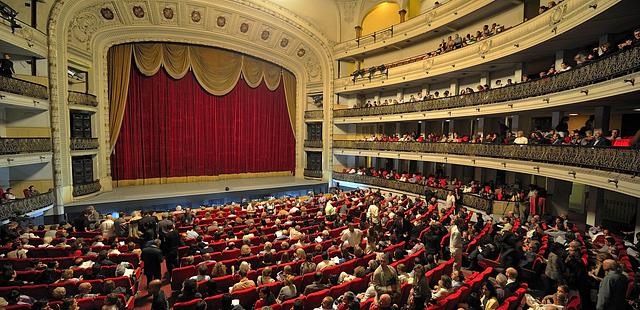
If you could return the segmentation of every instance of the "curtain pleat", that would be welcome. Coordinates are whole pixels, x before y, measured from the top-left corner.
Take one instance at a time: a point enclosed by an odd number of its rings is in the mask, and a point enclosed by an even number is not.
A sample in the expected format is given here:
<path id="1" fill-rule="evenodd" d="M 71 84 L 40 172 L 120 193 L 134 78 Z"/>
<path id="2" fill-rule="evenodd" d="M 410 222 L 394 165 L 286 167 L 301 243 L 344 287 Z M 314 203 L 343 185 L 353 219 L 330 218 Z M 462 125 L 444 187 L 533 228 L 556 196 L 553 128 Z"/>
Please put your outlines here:
<path id="1" fill-rule="evenodd" d="M 109 64 L 108 75 L 109 99 L 109 119 L 110 141 L 110 151 L 113 151 L 119 134 L 126 106 L 128 94 L 132 55 L 132 45 L 119 45 L 110 49 L 108 55 Z"/>
<path id="2" fill-rule="evenodd" d="M 139 44 L 132 44 L 133 48 L 134 56 L 136 65 L 143 74 L 147 76 L 151 76 L 157 73 L 163 64 L 163 51 L 162 44 L 158 43 L 141 43 Z"/>
<path id="3" fill-rule="evenodd" d="M 236 53 L 218 49 L 195 46 L 189 46 L 191 57 L 191 66 L 194 74 L 202 87 L 208 92 L 217 96 L 222 96 L 228 93 L 234 88 L 240 77 L 242 66 L 243 56 Z"/>
<path id="4" fill-rule="evenodd" d="M 296 79 L 294 75 L 288 71 L 283 71 L 282 76 L 284 87 L 287 108 L 292 131 L 295 135 L 296 129 L 296 106 L 297 108 L 296 99 L 297 101 L 296 92 Z"/>
<path id="5" fill-rule="evenodd" d="M 190 68 L 191 62 L 189 46 L 180 44 L 163 44 L 163 64 L 167 72 L 172 78 L 176 79 L 180 79 L 184 77 Z"/>

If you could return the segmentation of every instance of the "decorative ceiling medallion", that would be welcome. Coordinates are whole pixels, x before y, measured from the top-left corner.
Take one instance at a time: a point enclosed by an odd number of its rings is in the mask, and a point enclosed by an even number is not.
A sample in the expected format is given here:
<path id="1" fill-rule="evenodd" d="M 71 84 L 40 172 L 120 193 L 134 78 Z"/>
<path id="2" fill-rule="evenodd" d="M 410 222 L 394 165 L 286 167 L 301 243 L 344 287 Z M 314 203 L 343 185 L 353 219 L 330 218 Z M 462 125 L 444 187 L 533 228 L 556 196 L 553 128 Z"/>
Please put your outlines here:
<path id="1" fill-rule="evenodd" d="M 169 20 L 173 19 L 174 15 L 174 13 L 173 9 L 169 7 L 165 7 L 163 10 L 163 15 L 165 19 Z"/>
<path id="2" fill-rule="evenodd" d="M 221 28 L 225 26 L 226 24 L 226 18 L 223 16 L 218 16 L 216 22 L 217 26 Z"/>
<path id="3" fill-rule="evenodd" d="M 287 47 L 289 43 L 289 40 L 286 38 L 282 38 L 282 40 L 280 42 L 280 46 L 283 48 Z"/>
<path id="4" fill-rule="evenodd" d="M 266 30 L 263 30 L 261 34 L 261 39 L 266 41 L 270 36 L 270 32 Z"/>
<path id="5" fill-rule="evenodd" d="M 132 10 L 135 17 L 139 18 L 143 18 L 145 15 L 144 9 L 140 6 L 136 5 L 137 6 L 133 6 Z"/>
<path id="6" fill-rule="evenodd" d="M 303 57 L 306 53 L 305 49 L 301 48 L 297 51 L 297 56 L 299 57 Z"/>
<path id="7" fill-rule="evenodd" d="M 196 10 L 193 10 L 191 14 L 191 19 L 193 22 L 198 23 L 200 22 L 202 17 L 200 12 Z"/>
<path id="8" fill-rule="evenodd" d="M 112 20 L 114 19 L 114 15 L 113 11 L 109 8 L 104 7 L 106 8 L 101 8 L 100 12 L 103 18 L 107 20 Z"/>
<path id="9" fill-rule="evenodd" d="M 247 33 L 249 29 L 249 24 L 245 22 L 243 22 L 240 26 L 240 31 L 243 33 Z"/>

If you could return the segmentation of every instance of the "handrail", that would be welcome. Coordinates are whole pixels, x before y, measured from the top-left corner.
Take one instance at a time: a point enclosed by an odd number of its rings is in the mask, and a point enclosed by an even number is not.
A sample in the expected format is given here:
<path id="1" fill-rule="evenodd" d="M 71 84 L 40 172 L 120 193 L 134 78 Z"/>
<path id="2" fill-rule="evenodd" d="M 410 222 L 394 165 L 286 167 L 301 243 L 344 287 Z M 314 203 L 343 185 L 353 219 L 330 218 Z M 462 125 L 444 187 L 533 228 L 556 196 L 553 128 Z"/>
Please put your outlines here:
<path id="1" fill-rule="evenodd" d="M 569 166 L 583 167 L 600 170 L 611 171 L 636 175 L 640 174 L 640 150 L 622 147 L 590 147 L 566 145 L 506 145 L 459 143 L 386 142 L 377 142 L 346 140 L 333 140 L 333 149 L 355 149 L 429 153 L 445 154 L 499 158 L 558 164 Z"/>
<path id="2" fill-rule="evenodd" d="M 447 109 L 464 107 L 516 100 L 544 95 L 558 92 L 596 83 L 635 72 L 640 70 L 640 45 L 627 50 L 620 51 L 581 67 L 540 79 L 474 93 L 427 100 L 383 106 L 342 109 L 334 109 L 334 117 L 346 117 L 395 114 Z"/>
<path id="3" fill-rule="evenodd" d="M 418 184 L 416 183 L 402 182 L 395 180 L 388 180 L 383 178 L 337 172 L 333 172 L 333 178 L 337 180 L 348 182 L 364 184 L 379 187 L 388 188 L 420 195 L 424 195 L 427 189 L 433 192 L 438 199 L 446 200 L 448 190 L 453 188 L 441 188 Z M 491 200 L 474 194 L 462 193 L 461 197 L 463 205 L 489 213 L 491 213 L 493 201 Z"/>
<path id="4" fill-rule="evenodd" d="M 305 168 L 304 171 L 304 176 L 318 178 L 322 178 L 322 170 L 310 169 Z"/>
<path id="5" fill-rule="evenodd" d="M 72 193 L 74 197 L 82 196 L 97 192 L 101 190 L 101 185 L 99 180 L 94 180 L 93 182 L 85 184 L 77 184 L 73 185 L 73 193 Z"/>
<path id="6" fill-rule="evenodd" d="M 323 141 L 321 140 L 305 140 L 304 143 L 304 147 L 313 148 L 322 148 L 323 146 Z"/>
<path id="7" fill-rule="evenodd" d="M 0 76 L 0 91 L 5 91 L 7 92 L 34 98 L 45 99 L 45 100 L 49 98 L 47 87 L 43 85 L 20 79 L 11 77 Z"/>
<path id="8" fill-rule="evenodd" d="M 98 105 L 97 99 L 95 95 L 87 93 L 73 91 L 69 91 L 68 94 L 68 103 L 70 104 L 87 105 L 85 106 L 97 107 Z"/>
<path id="9" fill-rule="evenodd" d="M 48 192 L 39 194 L 28 198 L 11 200 L 11 201 L 0 204 L 0 220 L 5 220 L 13 217 L 18 216 L 55 204 L 55 198 L 54 193 L 51 189 Z"/>
<path id="10" fill-rule="evenodd" d="M 51 152 L 52 150 L 52 143 L 50 138 L 0 138 L 0 155 L 28 153 Z"/>
<path id="11" fill-rule="evenodd" d="M 308 111 L 305 111 L 305 116 L 304 114 L 305 119 L 322 119 L 323 117 L 323 110 L 312 110 Z"/>

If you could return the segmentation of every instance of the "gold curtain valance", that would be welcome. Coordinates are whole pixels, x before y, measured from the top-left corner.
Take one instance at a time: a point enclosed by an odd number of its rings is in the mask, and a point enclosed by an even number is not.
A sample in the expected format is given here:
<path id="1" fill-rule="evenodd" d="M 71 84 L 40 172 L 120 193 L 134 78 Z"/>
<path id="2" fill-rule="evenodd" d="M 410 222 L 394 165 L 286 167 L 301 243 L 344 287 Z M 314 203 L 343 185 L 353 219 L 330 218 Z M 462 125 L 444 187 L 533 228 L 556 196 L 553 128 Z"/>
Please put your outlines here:
<path id="1" fill-rule="evenodd" d="M 125 112 L 132 57 L 140 72 L 147 76 L 153 76 L 163 67 L 170 76 L 175 79 L 181 79 L 191 70 L 199 83 L 205 91 L 216 96 L 223 96 L 233 90 L 241 76 L 250 87 L 255 88 L 259 86 L 263 80 L 268 90 L 275 91 L 283 80 L 286 101 L 292 130 L 295 135 L 296 111 L 296 79 L 294 75 L 278 66 L 262 60 L 234 52 L 211 47 L 166 43 L 135 43 L 115 46 L 111 48 L 108 58 L 109 63 L 110 138 L 112 152 L 115 146 Z"/>

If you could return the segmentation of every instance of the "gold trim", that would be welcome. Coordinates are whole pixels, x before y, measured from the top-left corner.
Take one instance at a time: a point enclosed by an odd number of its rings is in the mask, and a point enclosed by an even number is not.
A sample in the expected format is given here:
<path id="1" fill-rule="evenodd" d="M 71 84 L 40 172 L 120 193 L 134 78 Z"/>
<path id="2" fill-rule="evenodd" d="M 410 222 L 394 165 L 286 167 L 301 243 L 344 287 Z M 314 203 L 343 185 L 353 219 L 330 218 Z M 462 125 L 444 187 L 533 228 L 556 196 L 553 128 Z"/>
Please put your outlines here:
<path id="1" fill-rule="evenodd" d="M 163 184 L 178 183 L 183 183 L 206 182 L 233 179 L 259 178 L 264 177 L 292 176 L 294 173 L 290 171 L 277 171 L 275 172 L 243 173 L 235 174 L 226 174 L 214 176 L 194 176 L 172 177 L 124 180 L 116 180 L 112 181 L 113 188 L 114 187 L 137 186 L 142 185 Z"/>

